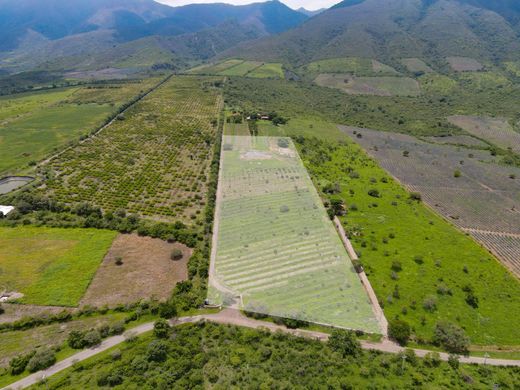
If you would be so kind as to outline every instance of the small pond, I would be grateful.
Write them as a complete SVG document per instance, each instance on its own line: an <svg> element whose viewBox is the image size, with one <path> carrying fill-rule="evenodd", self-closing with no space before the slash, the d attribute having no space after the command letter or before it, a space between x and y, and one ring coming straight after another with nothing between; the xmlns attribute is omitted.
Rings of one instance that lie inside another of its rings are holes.
<svg viewBox="0 0 520 390"><path fill-rule="evenodd" d="M5 194L16 189L21 187L35 179L33 177L23 176L9 176L0 179L0 195Z"/></svg>

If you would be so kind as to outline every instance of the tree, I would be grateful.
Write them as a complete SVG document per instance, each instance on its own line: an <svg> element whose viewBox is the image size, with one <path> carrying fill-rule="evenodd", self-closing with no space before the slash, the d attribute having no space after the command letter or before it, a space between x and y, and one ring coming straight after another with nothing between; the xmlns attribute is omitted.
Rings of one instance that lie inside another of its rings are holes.
<svg viewBox="0 0 520 390"><path fill-rule="evenodd" d="M28 361L27 368L30 372L35 372L49 367L53 365L56 361L55 352L49 349L44 349L36 352L32 358Z"/></svg>
<svg viewBox="0 0 520 390"><path fill-rule="evenodd" d="M24 355L17 356L13 358L9 361L10 371L11 375L16 375L20 374L25 371L27 365L29 361L34 355L37 351L33 351L29 353Z"/></svg>
<svg viewBox="0 0 520 390"><path fill-rule="evenodd" d="M168 345L164 341L160 340L156 340L151 342L148 346L147 351L147 355L148 361L161 362L165 361L167 359L168 351Z"/></svg>
<svg viewBox="0 0 520 390"><path fill-rule="evenodd" d="M81 349L85 347L84 333L78 330L72 330L69 334L67 341L68 345L72 348L75 349Z"/></svg>
<svg viewBox="0 0 520 390"><path fill-rule="evenodd" d="M343 357L348 356L358 356L361 352L361 346L355 335L355 333L351 331L339 329L334 329L331 334L328 343L331 349L341 354Z"/></svg>
<svg viewBox="0 0 520 390"><path fill-rule="evenodd" d="M396 341L401 345L406 345L411 335L411 329L410 325L406 322L398 319L393 319L395 320L389 321L388 332L390 338Z"/></svg>
<svg viewBox="0 0 520 390"><path fill-rule="evenodd" d="M434 344L442 346L450 353L458 353L467 354L470 341L466 335L463 329L452 323L443 321L437 323L434 332L433 340Z"/></svg>
<svg viewBox="0 0 520 390"><path fill-rule="evenodd" d="M380 198L381 196L378 190L376 189L371 189L368 191L368 195L372 197Z"/></svg>
<svg viewBox="0 0 520 390"><path fill-rule="evenodd" d="M83 339L85 346L90 347L100 344L101 340L101 336L98 330L90 330L84 335Z"/></svg>
<svg viewBox="0 0 520 390"><path fill-rule="evenodd" d="M167 319L175 317L177 314L177 308L175 302L171 301L167 301L169 302L162 302L159 306L159 314L161 318L165 318Z"/></svg>
<svg viewBox="0 0 520 390"><path fill-rule="evenodd" d="M158 319L154 324L154 333L155 337L160 338L167 338L169 335L170 329L170 325L167 320L163 319Z"/></svg>

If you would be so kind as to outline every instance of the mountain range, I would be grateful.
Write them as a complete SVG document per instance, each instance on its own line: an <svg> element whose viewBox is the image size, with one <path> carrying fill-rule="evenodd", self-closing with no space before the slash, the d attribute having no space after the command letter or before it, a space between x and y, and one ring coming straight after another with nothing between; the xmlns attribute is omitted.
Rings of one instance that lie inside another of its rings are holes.
<svg viewBox="0 0 520 390"><path fill-rule="evenodd" d="M453 56L464 56L493 61L497 61L512 58L518 58L520 51L520 24L519 20L520 2L510 0L346 0L296 27L281 34L242 44L226 52L224 56L239 56L251 59L272 60L299 64L323 58L352 56L374 58L388 61L393 58L414 57L426 58L433 62L440 57Z"/></svg>
<svg viewBox="0 0 520 390"><path fill-rule="evenodd" d="M379 59L390 63L402 57L419 57L438 64L445 56L465 56L493 62L520 58L520 1L513 0L345 0L328 9L311 12L304 9L294 10L276 0L242 6L235 6L219 3L171 7L149 0L0 0L0 71L13 73L33 69L53 70L98 69L108 67L131 68L147 68L160 64L179 67L214 58L233 57L298 65L319 59L352 56Z"/></svg>

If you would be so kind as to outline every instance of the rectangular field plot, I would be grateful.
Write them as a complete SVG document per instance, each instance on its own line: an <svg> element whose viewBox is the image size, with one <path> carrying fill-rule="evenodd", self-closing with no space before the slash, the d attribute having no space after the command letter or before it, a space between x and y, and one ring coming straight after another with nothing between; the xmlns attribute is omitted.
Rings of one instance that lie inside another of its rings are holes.
<svg viewBox="0 0 520 390"><path fill-rule="evenodd" d="M368 297L357 275L338 235L326 213L318 194L293 145L290 138L235 136L224 136L219 185L208 298L211 303L240 308L254 312L361 330L376 333L380 331Z"/></svg>

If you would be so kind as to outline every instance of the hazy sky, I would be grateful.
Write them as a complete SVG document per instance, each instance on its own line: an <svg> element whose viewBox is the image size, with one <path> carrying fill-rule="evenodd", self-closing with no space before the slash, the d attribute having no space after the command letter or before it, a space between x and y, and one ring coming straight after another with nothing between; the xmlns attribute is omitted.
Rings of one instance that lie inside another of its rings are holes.
<svg viewBox="0 0 520 390"><path fill-rule="evenodd" d="M341 1L342 0L283 0L282 2L294 9L301 7L303 7L309 10L314 10L322 8L327 8ZM232 4L237 5L249 4L255 2L261 2L266 0L155 0L161 3L166 4L173 6L177 6L195 3L212 3L219 2Z"/></svg>

